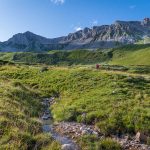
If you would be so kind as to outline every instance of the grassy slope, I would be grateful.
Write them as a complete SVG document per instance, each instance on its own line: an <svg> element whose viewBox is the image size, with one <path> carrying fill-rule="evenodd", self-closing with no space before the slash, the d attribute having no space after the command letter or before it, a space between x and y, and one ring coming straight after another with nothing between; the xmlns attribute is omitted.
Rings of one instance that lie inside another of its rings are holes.
<svg viewBox="0 0 150 150"><path fill-rule="evenodd" d="M52 65L63 65L82 64L86 64L101 63L105 63L109 62L110 64L121 65L127 65L125 66L134 65L150 65L150 46L149 44L145 45L139 44L141 45L129 45L114 49L105 51L106 52L96 51L81 50L69 51L54 51L47 53L0 53L0 60L10 61L20 63L34 64L41 63Z"/></svg>
<svg viewBox="0 0 150 150"><path fill-rule="evenodd" d="M0 56L0 60L11 61L12 61L12 60L14 53L2 53L1 51Z"/></svg>
<svg viewBox="0 0 150 150"><path fill-rule="evenodd" d="M107 61L111 58L110 57L108 53L104 53L99 51L93 51L81 50L78 50L74 51L55 51L51 53L0 53L0 60L5 60L15 62L32 64L43 63L51 65L57 65L62 64L66 65L77 64L89 64L101 62Z"/></svg>
<svg viewBox="0 0 150 150"><path fill-rule="evenodd" d="M148 37L147 37L143 40L141 40L136 43L139 44L145 44L148 43L146 44L150 43L150 38Z"/></svg>
<svg viewBox="0 0 150 150"><path fill-rule="evenodd" d="M113 57L111 62L110 63L110 64L119 65L127 65L125 66L134 65L150 65L150 46L139 45L140 46L130 46L132 47L127 46L120 48L117 49L113 51L114 56Z"/></svg>
<svg viewBox="0 0 150 150"><path fill-rule="evenodd" d="M50 150L50 147L54 149L58 149L58 147L56 143L52 141L52 139L47 135L42 133L42 125L40 121L38 119L38 112L39 114L41 108L40 103L40 96L38 92L36 90L32 90L25 86L19 82L13 81L13 79L10 79L4 75L2 75L5 71L9 71L10 67L11 67L11 71L14 71L18 68L12 66L7 67L0 67L0 72L1 76L0 81L0 149L13 149L17 150L34 149L37 145L39 150L47 146ZM15 75L16 74L12 74L12 76Z"/></svg>
<svg viewBox="0 0 150 150"><path fill-rule="evenodd" d="M137 75L132 76L116 73L114 72L113 74L108 72L98 71L88 68L50 68L49 71L41 73L40 68L32 67L14 67L14 69L11 67L3 67L2 71L0 75L11 80L18 81L26 85L33 89L40 91L43 96L48 96L52 94L59 96L57 103L53 107L53 113L55 121L62 121L62 120L82 122L82 113L86 111L87 115L86 122L90 124L93 123L97 125L104 133L108 134L122 132L133 133L138 130L142 130L146 132L150 133L150 120L149 122L150 114L149 106L150 94L150 82Z"/></svg>

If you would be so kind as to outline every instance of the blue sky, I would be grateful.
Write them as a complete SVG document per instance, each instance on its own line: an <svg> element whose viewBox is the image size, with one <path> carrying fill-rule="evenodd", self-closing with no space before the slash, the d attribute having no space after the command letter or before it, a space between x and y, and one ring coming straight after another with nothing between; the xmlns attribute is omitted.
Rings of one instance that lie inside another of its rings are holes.
<svg viewBox="0 0 150 150"><path fill-rule="evenodd" d="M145 17L150 17L150 0L0 0L0 41L5 41L13 35L17 33L21 33L26 31L30 31L43 36L51 38L62 36L75 31L81 29L85 27L90 27L94 25L110 24L117 20L141 20Z"/></svg>

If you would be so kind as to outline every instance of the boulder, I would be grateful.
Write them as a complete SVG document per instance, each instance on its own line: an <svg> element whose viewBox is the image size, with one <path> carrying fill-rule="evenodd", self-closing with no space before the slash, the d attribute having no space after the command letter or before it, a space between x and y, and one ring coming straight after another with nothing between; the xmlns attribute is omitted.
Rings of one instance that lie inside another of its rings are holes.
<svg viewBox="0 0 150 150"><path fill-rule="evenodd" d="M75 150L75 147L73 145L69 144L65 144L61 146L61 150Z"/></svg>
<svg viewBox="0 0 150 150"><path fill-rule="evenodd" d="M90 134L88 130L82 130L82 135Z"/></svg>
<svg viewBox="0 0 150 150"><path fill-rule="evenodd" d="M82 127L80 127L80 131L81 131L85 128Z"/></svg>
<svg viewBox="0 0 150 150"><path fill-rule="evenodd" d="M147 140L147 136L143 133L141 132L137 132L136 137L135 135L135 140L138 142L145 142L146 144Z"/></svg>

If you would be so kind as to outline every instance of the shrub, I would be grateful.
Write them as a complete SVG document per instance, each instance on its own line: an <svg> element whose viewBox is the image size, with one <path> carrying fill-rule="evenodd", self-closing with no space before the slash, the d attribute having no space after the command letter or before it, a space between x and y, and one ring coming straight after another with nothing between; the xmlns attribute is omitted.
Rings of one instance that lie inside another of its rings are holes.
<svg viewBox="0 0 150 150"><path fill-rule="evenodd" d="M123 118L121 113L118 112L118 115L117 113L112 115L114 116L110 119L106 121L102 121L98 123L97 124L97 125L100 129L103 134L108 135L112 134L116 134L120 136L121 134L125 133L127 129L126 128L126 127L122 118Z"/></svg>
<svg viewBox="0 0 150 150"><path fill-rule="evenodd" d="M98 138L96 136L92 135L85 135L84 137L83 135L79 141L79 146L80 144L82 148L87 150L91 150L94 149L92 150L96 149L97 144L98 140Z"/></svg>
<svg viewBox="0 0 150 150"><path fill-rule="evenodd" d="M120 145L120 144L113 140L109 138L103 140L99 143L98 144L98 148L96 149L101 150L121 150L122 149Z"/></svg>
<svg viewBox="0 0 150 150"><path fill-rule="evenodd" d="M76 121L77 119L78 113L75 107L70 107L65 113L65 120L70 121Z"/></svg>

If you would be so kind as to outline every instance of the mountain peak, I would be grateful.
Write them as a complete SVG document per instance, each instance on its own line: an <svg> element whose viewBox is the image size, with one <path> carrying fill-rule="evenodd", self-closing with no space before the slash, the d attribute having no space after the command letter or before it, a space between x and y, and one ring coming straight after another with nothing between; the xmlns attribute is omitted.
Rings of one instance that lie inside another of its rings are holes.
<svg viewBox="0 0 150 150"><path fill-rule="evenodd" d="M22 34L35 34L31 32L29 32L31 31L27 31Z"/></svg>
<svg viewBox="0 0 150 150"><path fill-rule="evenodd" d="M7 51L11 50L16 51L41 51L57 49L63 49L67 50L78 49L83 49L87 48L89 49L106 48L112 48L118 46L118 45L133 44L138 41L143 39L144 36L150 37L150 18L145 18L144 20L140 21L122 21L118 20L113 24L109 25L93 26L93 28L87 28L87 27L82 30L72 33L66 36L52 39L49 39L35 34L29 31L23 32L25 33L20 33L15 35L7 41L2 43L0 43L0 47L2 51Z"/></svg>
<svg viewBox="0 0 150 150"><path fill-rule="evenodd" d="M142 24L148 26L146 25L150 25L150 18L144 18L142 22Z"/></svg>

